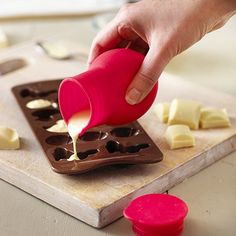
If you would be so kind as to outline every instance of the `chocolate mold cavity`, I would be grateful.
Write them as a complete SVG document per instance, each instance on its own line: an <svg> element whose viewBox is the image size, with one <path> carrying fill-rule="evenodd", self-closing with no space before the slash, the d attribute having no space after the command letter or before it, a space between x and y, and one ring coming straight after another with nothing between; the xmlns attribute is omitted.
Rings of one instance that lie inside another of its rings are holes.
<svg viewBox="0 0 236 236"><path fill-rule="evenodd" d="M67 135L55 135L51 136L48 136L50 137L46 138L45 142L48 144L53 145L60 145L67 144L71 143L71 138Z"/></svg>
<svg viewBox="0 0 236 236"><path fill-rule="evenodd" d="M78 152L77 154L80 160L81 159L82 160L88 157L97 153L98 153L99 150L97 149L91 149L89 150L88 150L84 152Z"/></svg>
<svg viewBox="0 0 236 236"><path fill-rule="evenodd" d="M106 145L106 148L109 153L119 152L121 148L121 146L118 142L111 140L112 141L108 141Z"/></svg>
<svg viewBox="0 0 236 236"><path fill-rule="evenodd" d="M108 135L106 132L98 131L89 131L85 133L80 137L81 140L86 141L93 141L105 139Z"/></svg>
<svg viewBox="0 0 236 236"><path fill-rule="evenodd" d="M125 152L131 153L135 153L140 151L141 149L145 149L149 147L150 145L146 143L142 143L144 144L139 144L131 146L129 146L125 148Z"/></svg>
<svg viewBox="0 0 236 236"><path fill-rule="evenodd" d="M136 153L140 151L141 149L145 149L149 147L150 145L146 143L138 144L129 146L125 146L121 144L118 143L118 142L111 140L113 141L108 141L106 145L106 148L109 153L113 153L117 152L124 153Z"/></svg>
<svg viewBox="0 0 236 236"><path fill-rule="evenodd" d="M58 147L54 150L53 155L56 161L62 160L65 159L65 160L70 158L70 157L73 153L67 149L66 148ZM78 152L77 154L80 160L86 159L88 157L94 155L100 151L97 149L91 149L89 150L88 150L84 152Z"/></svg>
<svg viewBox="0 0 236 236"><path fill-rule="evenodd" d="M53 155L56 161L58 161L64 159L68 159L72 154L72 152L71 152L65 148L63 148L59 147L55 149L53 153Z"/></svg>
<svg viewBox="0 0 236 236"><path fill-rule="evenodd" d="M36 95L36 96L43 97L51 95L49 94L57 93L57 90L51 90L49 91L35 91Z"/></svg>
<svg viewBox="0 0 236 236"><path fill-rule="evenodd" d="M33 116L36 117L38 118L36 119L43 121L47 121L51 119L52 119L53 115L60 113L59 112L59 110L57 109L41 109L43 110L38 110L32 113Z"/></svg>
<svg viewBox="0 0 236 236"><path fill-rule="evenodd" d="M42 91L35 89L30 88L26 88L22 90L21 91L20 93L21 97L25 98L26 97L45 97L51 95L49 94L57 93L57 90Z"/></svg>
<svg viewBox="0 0 236 236"><path fill-rule="evenodd" d="M120 127L116 128L111 131L111 135L117 137L129 137L138 135L140 132L139 130L131 127Z"/></svg>
<svg viewBox="0 0 236 236"><path fill-rule="evenodd" d="M23 97L24 98L30 96L31 92L30 89L23 89L23 91L22 89L20 93L21 97Z"/></svg>

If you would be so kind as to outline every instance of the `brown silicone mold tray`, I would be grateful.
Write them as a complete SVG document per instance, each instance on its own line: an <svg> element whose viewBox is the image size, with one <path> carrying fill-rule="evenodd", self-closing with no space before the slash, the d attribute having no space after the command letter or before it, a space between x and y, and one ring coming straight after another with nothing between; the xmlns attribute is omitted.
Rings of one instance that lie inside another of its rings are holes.
<svg viewBox="0 0 236 236"><path fill-rule="evenodd" d="M57 103L57 91L61 80L52 80L48 81L43 81L16 86L12 90L22 110L42 147L53 170L59 173L66 174L77 174L86 172L95 169L99 167L117 164L130 164L153 163L159 162L164 158L161 152L137 121L129 124L114 127L105 125L93 128L86 132L83 136L79 138L77 143L79 152L77 153L80 160L70 161L67 160L73 152L72 143L71 139L67 133L53 133L45 130L55 124L57 120L62 119L59 110L56 106L51 106L46 108L34 109L30 109L26 107L27 102L36 99L42 98Z"/></svg>

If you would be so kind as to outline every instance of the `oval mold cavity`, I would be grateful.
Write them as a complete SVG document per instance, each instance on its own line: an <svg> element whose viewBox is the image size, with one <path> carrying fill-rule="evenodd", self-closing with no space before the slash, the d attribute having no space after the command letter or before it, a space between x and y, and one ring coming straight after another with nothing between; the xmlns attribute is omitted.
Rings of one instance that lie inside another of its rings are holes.
<svg viewBox="0 0 236 236"><path fill-rule="evenodd" d="M97 131L89 131L85 133L80 137L81 140L86 141L93 141L105 139L108 135L107 133L101 131L95 132Z"/></svg>
<svg viewBox="0 0 236 236"><path fill-rule="evenodd" d="M138 135L140 132L139 130L131 127L117 127L119 128L114 128L111 132L112 135L116 137L129 137Z"/></svg>
<svg viewBox="0 0 236 236"><path fill-rule="evenodd" d="M67 135L54 135L52 136L48 136L50 137L46 138L45 142L50 145L60 145L67 144L71 142L71 138Z"/></svg>
<svg viewBox="0 0 236 236"><path fill-rule="evenodd" d="M56 93L57 93L57 90L41 91L36 89L30 88L26 88L20 91L20 93L21 97L25 98L26 97L45 97L51 94Z"/></svg>
<svg viewBox="0 0 236 236"><path fill-rule="evenodd" d="M42 110L38 110L32 113L32 115L38 118L38 120L46 121L51 119L53 115L60 113L59 112L59 110L57 109L44 109Z"/></svg>
<svg viewBox="0 0 236 236"><path fill-rule="evenodd" d="M108 141L106 145L106 148L109 153L112 153L120 151L120 144L118 142L114 141L110 140L112 141Z"/></svg>

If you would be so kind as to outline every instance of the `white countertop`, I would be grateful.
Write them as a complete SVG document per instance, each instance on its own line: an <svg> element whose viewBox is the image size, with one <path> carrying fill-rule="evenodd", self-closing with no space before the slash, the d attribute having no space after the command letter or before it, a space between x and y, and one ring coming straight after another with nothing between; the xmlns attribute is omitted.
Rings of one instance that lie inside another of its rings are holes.
<svg viewBox="0 0 236 236"><path fill-rule="evenodd" d="M186 201L189 207L189 213L185 225L183 235L190 236L223 236L234 236L236 232L235 220L236 218L236 151L216 163L171 189L168 193L176 195ZM71 236L75 235L98 236L132 235L131 226L129 222L123 218L104 228L99 230L91 227L64 213L20 190L3 181L0 181L0 236L39 236L44 235ZM166 69L167 71L199 84L236 95L236 17L234 17L224 28L207 36L202 41L173 60ZM13 21L0 23L0 27L4 28L10 38L11 43L13 44L34 38L41 38L53 34L60 34L62 31L66 40L77 40L85 45L89 46L95 32L92 28L90 20L69 19L53 20Z"/></svg>

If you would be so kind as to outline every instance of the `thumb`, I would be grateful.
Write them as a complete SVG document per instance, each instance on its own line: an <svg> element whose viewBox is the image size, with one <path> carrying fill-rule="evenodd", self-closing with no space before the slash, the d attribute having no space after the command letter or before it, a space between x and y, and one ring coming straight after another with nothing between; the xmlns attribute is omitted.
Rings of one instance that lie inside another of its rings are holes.
<svg viewBox="0 0 236 236"><path fill-rule="evenodd" d="M131 83L128 88L126 94L126 100L129 104L133 105L141 102L148 94L154 86L158 79L164 68L168 62L168 61L161 50L156 47L151 46L139 70Z"/></svg>

